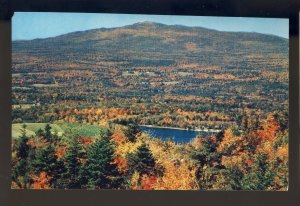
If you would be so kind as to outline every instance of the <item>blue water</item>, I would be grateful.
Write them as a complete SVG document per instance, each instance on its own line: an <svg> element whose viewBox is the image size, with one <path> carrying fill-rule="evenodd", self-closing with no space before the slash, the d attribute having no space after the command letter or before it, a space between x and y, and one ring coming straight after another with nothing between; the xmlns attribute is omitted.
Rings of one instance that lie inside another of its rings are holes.
<svg viewBox="0 0 300 206"><path fill-rule="evenodd" d="M208 134L207 132L189 131L185 130L181 130L165 128L157 128L141 126L140 127L144 133L145 132L149 134L153 137L158 138L162 140L168 140L170 139L177 143L182 143L184 144L189 142L193 139L199 135L203 136L207 136Z"/></svg>

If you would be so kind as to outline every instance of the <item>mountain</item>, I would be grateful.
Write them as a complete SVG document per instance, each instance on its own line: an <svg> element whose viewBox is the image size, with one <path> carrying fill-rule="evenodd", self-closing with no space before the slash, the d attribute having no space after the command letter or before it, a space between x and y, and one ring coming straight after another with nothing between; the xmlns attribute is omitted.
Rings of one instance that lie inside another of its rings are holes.
<svg viewBox="0 0 300 206"><path fill-rule="evenodd" d="M168 65L175 65L180 61L188 61L191 63L197 63L201 62L208 65L212 63L216 64L223 65L224 59L233 58L234 63L237 60L233 57L241 57L249 55L275 55L279 54L283 55L287 55L288 51L288 40L280 37L265 34L238 32L224 32L198 27L190 27L178 25L168 25L151 22L142 22L131 25L117 28L103 28L70 33L55 37L43 39L38 39L27 41L13 41L13 54L32 55L39 59L47 59L56 64L60 62L72 61L81 64L84 62L88 64L94 64L90 57L92 55L97 55L101 53L102 58L96 57L95 61L124 61L131 65L130 62L145 60L151 61L165 59ZM149 66L156 66L156 64L146 63Z"/></svg>
<svg viewBox="0 0 300 206"><path fill-rule="evenodd" d="M104 97L115 98L139 97L147 99L151 102L156 95L199 96L205 98L209 108L216 107L223 111L241 107L258 108L262 111L286 107L288 96L288 40L277 36L256 33L238 32L224 32L198 27L190 27L179 25L168 25L152 22L143 22L116 28L102 28L84 31L80 31L49 38L26 41L16 41L12 43L13 53L13 83L16 95L14 102L32 104L34 97L45 102L51 93L60 95L65 93L64 97L73 100L83 100L92 99L96 101ZM211 98L216 100L216 104L211 104ZM55 103L56 99L50 98ZM25 87L27 90L19 90Z"/></svg>

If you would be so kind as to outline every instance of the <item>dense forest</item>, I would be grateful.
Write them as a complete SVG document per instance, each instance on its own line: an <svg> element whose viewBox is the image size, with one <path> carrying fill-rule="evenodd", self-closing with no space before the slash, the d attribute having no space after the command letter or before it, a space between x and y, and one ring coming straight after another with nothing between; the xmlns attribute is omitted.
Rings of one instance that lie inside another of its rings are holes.
<svg viewBox="0 0 300 206"><path fill-rule="evenodd" d="M62 189L118 189L169 190L287 190L288 184L288 140L287 115L269 114L266 119L260 121L250 120L244 123L243 133L231 127L213 136L203 138L199 136L187 144L176 144L171 141L163 141L149 136L141 131L137 125L133 124L126 127L117 125L99 128L99 135L95 137L82 136L81 127L69 127L63 136L59 136L51 131L51 126L47 123L44 129L39 129L36 134L29 137L26 133L26 124L23 124L22 135L13 142L13 188L22 188L45 189L55 188Z"/></svg>
<svg viewBox="0 0 300 206"><path fill-rule="evenodd" d="M167 25L151 22L144 22L117 28L103 28L72 33L50 38L13 42L12 107L12 189L98 189L179 190L288 190L288 40L277 36L256 33L224 32L197 27L189 27L177 25ZM198 131L215 131L204 136L200 134L189 142L184 144L156 138L140 129L142 125Z"/></svg>

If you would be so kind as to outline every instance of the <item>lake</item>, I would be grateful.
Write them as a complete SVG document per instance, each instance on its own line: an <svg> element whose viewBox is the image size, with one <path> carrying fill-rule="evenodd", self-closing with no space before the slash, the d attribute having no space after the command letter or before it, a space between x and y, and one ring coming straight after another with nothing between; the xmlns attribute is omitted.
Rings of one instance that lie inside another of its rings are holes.
<svg viewBox="0 0 300 206"><path fill-rule="evenodd" d="M213 134L210 132L199 131L181 130L169 128L160 128L152 127L140 126L140 127L144 133L145 132L149 134L153 137L158 138L162 140L166 140L170 139L177 143L187 143L199 135L203 136L207 136L209 134Z"/></svg>

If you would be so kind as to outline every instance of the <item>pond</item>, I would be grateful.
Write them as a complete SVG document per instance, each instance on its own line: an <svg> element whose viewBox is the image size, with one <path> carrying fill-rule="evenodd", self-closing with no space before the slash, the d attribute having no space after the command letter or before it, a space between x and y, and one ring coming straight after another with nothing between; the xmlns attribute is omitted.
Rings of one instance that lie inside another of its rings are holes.
<svg viewBox="0 0 300 206"><path fill-rule="evenodd" d="M182 143L184 144L189 142L193 139L199 135L203 136L204 137L210 134L216 134L216 132L197 131L189 130L184 130L169 128L165 128L144 126L140 126L140 127L144 133L145 132L149 134L153 137L158 138L162 140L168 140L170 139L177 143Z"/></svg>

